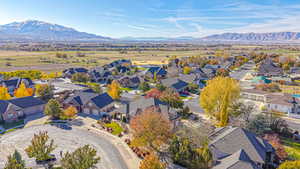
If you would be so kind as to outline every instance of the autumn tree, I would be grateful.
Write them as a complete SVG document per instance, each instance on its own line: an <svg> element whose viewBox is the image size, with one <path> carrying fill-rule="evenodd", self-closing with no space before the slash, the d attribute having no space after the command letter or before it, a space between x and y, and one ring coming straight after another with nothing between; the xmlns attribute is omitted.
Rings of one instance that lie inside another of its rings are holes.
<svg viewBox="0 0 300 169"><path fill-rule="evenodd" d="M88 145L86 145L84 146L79 148L74 151L75 152L70 153L68 152L65 154L64 155L61 160L61 165L63 169L86 169L95 168L95 165L100 161L100 157L97 156L97 151L93 148Z"/></svg>
<svg viewBox="0 0 300 169"><path fill-rule="evenodd" d="M80 82L85 83L90 81L90 78L88 74L86 73L76 73L72 75L71 80L73 82Z"/></svg>
<svg viewBox="0 0 300 169"><path fill-rule="evenodd" d="M150 154L146 156L144 160L142 160L140 164L139 169L166 169L166 163L161 162L159 159L154 153L150 153Z"/></svg>
<svg viewBox="0 0 300 169"><path fill-rule="evenodd" d="M170 88L167 88L167 89L163 91L160 97L160 100L168 104L168 110L170 107L175 108L182 108L183 106L183 102L180 97L178 93Z"/></svg>
<svg viewBox="0 0 300 169"><path fill-rule="evenodd" d="M225 126L228 124L229 116L230 115L228 111L231 104L239 98L240 90L240 89L239 85L237 81L231 78L227 77L217 77L213 79L208 81L206 86L201 93L200 98L200 104L207 114L213 117L215 117L218 122L219 127L220 126Z"/></svg>
<svg viewBox="0 0 300 169"><path fill-rule="evenodd" d="M52 98L54 94L53 90L53 86L46 84L37 84L35 87L35 95L39 97L43 100L46 101Z"/></svg>
<svg viewBox="0 0 300 169"><path fill-rule="evenodd" d="M108 84L108 94L115 100L119 99L121 94L120 85L118 82L119 81L114 80L109 86Z"/></svg>
<svg viewBox="0 0 300 169"><path fill-rule="evenodd" d="M147 92L145 97L148 98L158 98L156 99L160 98L160 97L162 93L159 89L155 88L152 89L148 91Z"/></svg>
<svg viewBox="0 0 300 169"><path fill-rule="evenodd" d="M26 169L25 166L25 161L21 159L23 158L22 157L20 153L16 150L15 151L13 154L13 155L8 156L8 159L6 164L5 165L4 169Z"/></svg>
<svg viewBox="0 0 300 169"><path fill-rule="evenodd" d="M63 112L60 105L58 101L54 99L50 99L47 104L46 104L44 113L49 116L50 116L55 119L59 119L63 113Z"/></svg>
<svg viewBox="0 0 300 169"><path fill-rule="evenodd" d="M217 76L221 76L225 77L229 76L229 71L223 68L221 68L217 70L216 74Z"/></svg>
<svg viewBox="0 0 300 169"><path fill-rule="evenodd" d="M134 136L133 144L137 146L141 146L152 149L152 150L159 151L160 147L167 142L170 138L172 133L171 134L171 130L172 128L171 123L168 118L158 111L156 107L152 107L147 109L146 109L142 112L131 119L130 124L131 129L132 127L133 133L133 138Z"/></svg>
<svg viewBox="0 0 300 169"><path fill-rule="evenodd" d="M183 69L183 74L190 74L191 70L192 71L191 67L187 66L186 65Z"/></svg>
<svg viewBox="0 0 300 169"><path fill-rule="evenodd" d="M22 82L19 87L19 88L16 89L14 93L14 96L18 98L23 97L32 96L33 94L33 89L31 88L26 88L26 87L25 83Z"/></svg>
<svg viewBox="0 0 300 169"><path fill-rule="evenodd" d="M64 110L63 113L63 117L67 118L68 119L74 118L77 113L77 109L73 106L70 106Z"/></svg>
<svg viewBox="0 0 300 169"><path fill-rule="evenodd" d="M278 168L279 169L299 169L300 167L300 160L296 160L298 161L287 161L281 164Z"/></svg>
<svg viewBox="0 0 300 169"><path fill-rule="evenodd" d="M9 93L8 94L8 89L6 87L0 86L0 100L7 100L11 99L11 97Z"/></svg>
<svg viewBox="0 0 300 169"><path fill-rule="evenodd" d="M49 139L48 132L39 132L39 134L34 134L34 136L32 140L31 141L31 145L28 146L25 150L27 154L30 158L34 158L38 161L44 161L52 158L50 154L56 147L54 144L54 142L52 139L48 144Z"/></svg>
<svg viewBox="0 0 300 169"><path fill-rule="evenodd" d="M276 152L276 157L277 155L278 159L282 161L286 159L288 156L287 152L285 150L284 146L283 146L279 137L278 134L266 134L264 137L265 141L266 140L272 145Z"/></svg>

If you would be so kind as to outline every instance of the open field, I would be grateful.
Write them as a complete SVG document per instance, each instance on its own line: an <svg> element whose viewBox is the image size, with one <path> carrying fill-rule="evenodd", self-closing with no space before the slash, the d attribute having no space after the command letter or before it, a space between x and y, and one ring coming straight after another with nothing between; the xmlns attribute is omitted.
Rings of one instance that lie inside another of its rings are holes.
<svg viewBox="0 0 300 169"><path fill-rule="evenodd" d="M55 56L57 52L53 51L47 52L36 52L14 51L0 51L0 71L8 71L30 69L35 69L44 71L48 72L61 70L67 67L73 66L77 66L92 67L105 64L118 59L130 59L136 64L162 64L166 63L167 56L176 56L180 57L185 56L193 56L205 54L203 52L195 50L195 51L137 51L129 51L125 53L121 53L117 51L83 51L79 53L86 55L82 57L77 56L78 51L68 51L58 52L61 54L66 54L68 58L59 58Z"/></svg>
<svg viewBox="0 0 300 169"><path fill-rule="evenodd" d="M216 48L204 48L195 50L191 49L163 50L158 50L153 49L149 50L139 50L117 51L113 50L101 51L41 51L28 52L26 51L12 51L0 50L0 71L9 71L20 70L33 69L48 72L60 71L66 68L80 66L89 68L102 65L118 59L131 59L133 63L138 65L153 64L163 64L167 63L168 56L175 56L179 57L188 56L206 56L216 51ZM276 53L285 56L297 57L300 56L300 51L296 50L276 48L257 48L260 46L234 46L227 51L232 54L255 51L255 52ZM61 57L57 57L57 53L59 53Z"/></svg>

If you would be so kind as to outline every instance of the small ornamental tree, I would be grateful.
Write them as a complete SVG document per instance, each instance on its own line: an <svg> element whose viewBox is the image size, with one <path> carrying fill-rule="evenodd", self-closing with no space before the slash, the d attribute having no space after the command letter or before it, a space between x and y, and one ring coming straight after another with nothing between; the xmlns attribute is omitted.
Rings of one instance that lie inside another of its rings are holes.
<svg viewBox="0 0 300 169"><path fill-rule="evenodd" d="M33 89L31 88L26 88L26 85L22 82L19 87L19 88L15 90L14 95L14 96L18 98L22 97L31 96L33 95Z"/></svg>
<svg viewBox="0 0 300 169"><path fill-rule="evenodd" d="M0 86L0 100L7 100L11 99L11 95L8 93L8 89L6 87Z"/></svg>
<svg viewBox="0 0 300 169"><path fill-rule="evenodd" d="M52 98L54 94L53 91L53 87L47 84L37 84L35 88L36 88L35 91L35 95L39 97L43 100L46 101Z"/></svg>
<svg viewBox="0 0 300 169"><path fill-rule="evenodd" d="M39 134L34 134L34 136L32 140L31 141L31 145L28 146L25 150L27 154L30 158L34 158L38 161L45 161L52 158L50 155L50 154L56 147L53 140L49 140L51 141L48 143L49 139L48 133L46 132L39 132Z"/></svg>
<svg viewBox="0 0 300 169"><path fill-rule="evenodd" d="M139 169L166 169L166 163L162 163L157 156L153 153L152 153L148 155L147 155L144 160L141 161Z"/></svg>
<svg viewBox="0 0 300 169"><path fill-rule="evenodd" d="M63 117L68 118L66 119L70 119L74 118L77 113L77 109L73 106L70 106L64 110L63 113Z"/></svg>
<svg viewBox="0 0 300 169"><path fill-rule="evenodd" d="M46 104L44 113L47 115L48 115L55 119L59 119L63 113L62 108L61 110L60 105L58 101L54 99L50 99L47 104Z"/></svg>
<svg viewBox="0 0 300 169"><path fill-rule="evenodd" d="M183 102L180 98L179 94L171 89L169 88L168 88L164 91L163 91L160 97L160 100L168 104L168 110L170 107L175 108L182 108L183 106Z"/></svg>
<svg viewBox="0 0 300 169"><path fill-rule="evenodd" d="M191 67L187 66L186 65L183 69L183 74L190 74L192 70Z"/></svg>
<svg viewBox="0 0 300 169"><path fill-rule="evenodd" d="M84 73L76 73L72 75L71 81L74 82L79 82L86 83L90 81L90 78L88 74Z"/></svg>
<svg viewBox="0 0 300 169"><path fill-rule="evenodd" d="M118 100L120 97L121 93L120 84L119 85L118 81L114 80L109 86L108 84L108 93L114 100Z"/></svg>
<svg viewBox="0 0 300 169"><path fill-rule="evenodd" d="M15 150L14 154L9 156L8 157L7 163L5 165L4 169L25 169L25 162L26 161L22 160L21 154L17 151Z"/></svg>
<svg viewBox="0 0 300 169"><path fill-rule="evenodd" d="M100 157L97 156L97 151L93 148L88 145L86 145L77 149L73 152L71 153L67 152L63 157L61 160L61 165L63 169L86 169L95 168L95 165L99 162L100 158Z"/></svg>
<svg viewBox="0 0 300 169"><path fill-rule="evenodd" d="M144 92L151 90L150 89L150 87L148 83L147 82L143 82L139 85L139 89L143 91Z"/></svg>

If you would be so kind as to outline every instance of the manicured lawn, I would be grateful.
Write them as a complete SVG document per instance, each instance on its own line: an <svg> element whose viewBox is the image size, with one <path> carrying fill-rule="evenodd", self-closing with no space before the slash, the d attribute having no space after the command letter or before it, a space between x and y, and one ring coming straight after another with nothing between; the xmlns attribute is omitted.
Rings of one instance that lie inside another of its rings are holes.
<svg viewBox="0 0 300 169"><path fill-rule="evenodd" d="M299 143L287 138L282 138L282 141L284 145L285 149L288 154L289 158L292 160L300 160L300 143Z"/></svg>
<svg viewBox="0 0 300 169"><path fill-rule="evenodd" d="M113 130L112 134L114 135L118 135L122 133L123 132L123 128L117 123L116 122L113 122L105 124L105 127L111 128Z"/></svg>
<svg viewBox="0 0 300 169"><path fill-rule="evenodd" d="M24 124L24 120L18 120L20 121L10 123L6 123L2 125L4 127L2 128L8 129L16 127Z"/></svg>
<svg viewBox="0 0 300 169"><path fill-rule="evenodd" d="M128 92L134 90L130 88L121 88L122 91L127 91Z"/></svg>

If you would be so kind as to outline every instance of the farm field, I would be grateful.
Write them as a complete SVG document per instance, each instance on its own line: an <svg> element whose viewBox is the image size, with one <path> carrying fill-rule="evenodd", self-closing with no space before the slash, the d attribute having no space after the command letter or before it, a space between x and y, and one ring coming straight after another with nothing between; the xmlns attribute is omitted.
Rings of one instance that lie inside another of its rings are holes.
<svg viewBox="0 0 300 169"><path fill-rule="evenodd" d="M109 63L114 60L121 59L131 59L134 64L164 64L167 60L167 56L176 56L180 57L185 56L191 56L204 55L203 51L195 50L189 51L141 51L143 52L135 51L129 51L125 53L121 53L117 51L59 51L60 52L52 51L35 52L15 51L0 51L0 71L8 71L21 70L32 69L44 71L46 72L57 71L64 69L68 67L77 66L90 67L99 66L104 64ZM60 58L55 55L59 52L61 55L65 54L68 56L65 58ZM78 57L78 54L79 53L85 56Z"/></svg>

